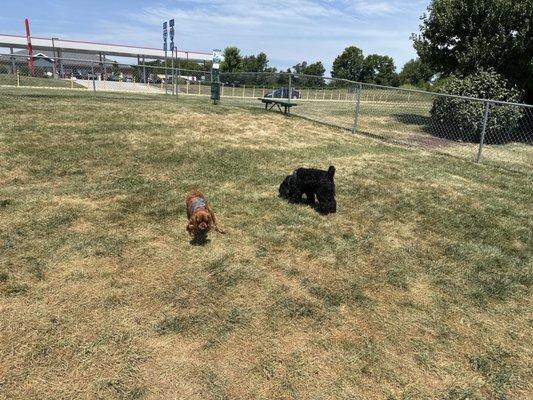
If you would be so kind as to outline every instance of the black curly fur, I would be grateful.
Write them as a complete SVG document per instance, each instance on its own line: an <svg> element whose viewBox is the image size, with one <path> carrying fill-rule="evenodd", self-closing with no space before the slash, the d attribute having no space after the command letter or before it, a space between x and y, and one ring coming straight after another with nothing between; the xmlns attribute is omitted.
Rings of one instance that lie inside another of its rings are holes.
<svg viewBox="0 0 533 400"><path fill-rule="evenodd" d="M318 211L323 214L336 213L335 187L334 182L335 167L331 165L327 171L315 169L300 168L294 171L293 174L287 176L281 184L279 188L279 195L283 198L288 199L291 204L303 203L302 197L305 193L308 204L315 205ZM315 203L315 196L318 203Z"/></svg>

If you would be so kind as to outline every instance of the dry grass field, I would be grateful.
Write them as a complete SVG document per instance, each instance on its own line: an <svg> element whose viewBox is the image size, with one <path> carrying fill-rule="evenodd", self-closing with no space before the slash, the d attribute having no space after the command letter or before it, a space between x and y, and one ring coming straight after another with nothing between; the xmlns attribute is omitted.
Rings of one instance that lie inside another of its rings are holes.
<svg viewBox="0 0 533 400"><path fill-rule="evenodd" d="M533 205L532 175L477 164L427 151L401 148L294 117L228 105L211 106L202 98L173 101L160 97L135 97L3 90L0 94L0 399L440 399L444 400L527 399L533 395L531 309ZM324 218L307 206L291 206L277 197L277 186L297 166L325 167L335 164L338 213ZM206 246L192 246L185 231L185 194L194 187L205 191L228 235L212 234Z"/></svg>

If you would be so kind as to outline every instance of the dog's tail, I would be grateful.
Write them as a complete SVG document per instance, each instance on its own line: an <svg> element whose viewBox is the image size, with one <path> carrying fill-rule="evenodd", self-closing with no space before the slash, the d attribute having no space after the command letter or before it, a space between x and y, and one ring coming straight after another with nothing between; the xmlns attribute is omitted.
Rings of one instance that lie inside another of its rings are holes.
<svg viewBox="0 0 533 400"><path fill-rule="evenodd" d="M334 176L336 170L334 166L333 165L328 168L328 175L331 180L332 178L333 180Z"/></svg>

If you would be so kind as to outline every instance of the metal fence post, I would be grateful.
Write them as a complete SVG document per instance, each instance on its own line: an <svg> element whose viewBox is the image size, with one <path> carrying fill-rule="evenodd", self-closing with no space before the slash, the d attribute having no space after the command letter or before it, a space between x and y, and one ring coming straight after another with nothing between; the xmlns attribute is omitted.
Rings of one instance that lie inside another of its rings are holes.
<svg viewBox="0 0 533 400"><path fill-rule="evenodd" d="M291 100L291 94L292 78L292 73L289 73L288 88L288 101L290 104Z"/></svg>
<svg viewBox="0 0 533 400"><path fill-rule="evenodd" d="M477 163L480 163L482 155L483 146L485 137L487 124L490 110L490 102L486 100L485 105L485 109L483 123L478 152L476 160Z"/></svg>
<svg viewBox="0 0 533 400"><path fill-rule="evenodd" d="M15 57L11 56L11 62L12 74L16 74L17 70L15 61ZM10 49L10 53L13 55L14 54L14 50L12 46Z"/></svg>
<svg viewBox="0 0 533 400"><path fill-rule="evenodd" d="M95 74L94 67L94 62L91 63L92 78L93 88L93 92L96 92Z"/></svg>
<svg viewBox="0 0 533 400"><path fill-rule="evenodd" d="M359 119L360 109L360 101L362 89L362 85L360 82L358 86L356 105L356 110L355 114L354 123L352 131L354 135L357 131Z"/></svg>
<svg viewBox="0 0 533 400"><path fill-rule="evenodd" d="M181 60L179 55L178 54L177 48L176 48L177 66L177 72L178 76L177 81L177 92L181 91L180 90L180 86L179 81L181 74ZM177 101L179 101L179 93L177 96ZM188 52L187 55L188 57Z"/></svg>

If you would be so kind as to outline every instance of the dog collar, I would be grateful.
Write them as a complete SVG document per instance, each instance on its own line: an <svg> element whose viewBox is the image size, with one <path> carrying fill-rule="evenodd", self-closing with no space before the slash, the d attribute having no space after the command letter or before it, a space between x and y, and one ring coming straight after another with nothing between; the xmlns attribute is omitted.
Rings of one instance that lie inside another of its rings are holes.
<svg viewBox="0 0 533 400"><path fill-rule="evenodd" d="M191 214L194 214L197 209L200 208L206 209L206 206L205 199L201 198L199 198L193 202L191 206Z"/></svg>

